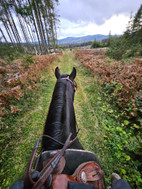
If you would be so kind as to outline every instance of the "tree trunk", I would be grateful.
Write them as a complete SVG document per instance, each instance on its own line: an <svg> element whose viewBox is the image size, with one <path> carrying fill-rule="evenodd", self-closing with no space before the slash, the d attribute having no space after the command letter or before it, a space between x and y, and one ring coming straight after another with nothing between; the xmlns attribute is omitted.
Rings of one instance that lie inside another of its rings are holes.
<svg viewBox="0 0 142 189"><path fill-rule="evenodd" d="M18 39L16 35L16 33L11 22L6 8L5 9L5 13L7 20L9 24L14 37L15 37L16 43L17 41L18 46L20 46L19 43L20 45L20 41ZM4 7L5 7L5 6L4 5Z"/></svg>
<svg viewBox="0 0 142 189"><path fill-rule="evenodd" d="M8 42L1 28L0 27L0 31L6 43L8 43Z"/></svg>
<svg viewBox="0 0 142 189"><path fill-rule="evenodd" d="M31 14L33 21L33 22L35 29L38 41L40 49L41 54L42 52L42 47L41 46L39 34L37 29L36 22L34 16L33 9L32 12L32 16ZM31 6L31 4L30 0L28 0L29 5Z"/></svg>
<svg viewBox="0 0 142 189"><path fill-rule="evenodd" d="M11 42L13 46L15 46L15 42L12 35L10 30L6 22L4 21L2 21L8 35Z"/></svg>
<svg viewBox="0 0 142 189"><path fill-rule="evenodd" d="M39 21L41 26L41 30L43 38L44 46L45 53L48 53L47 41L46 40L45 33L42 21L41 14L41 10L40 12L39 7L37 4L37 10L39 17ZM40 3L42 4L41 0ZM43 15L43 17L44 17L44 16Z"/></svg>
<svg viewBox="0 0 142 189"><path fill-rule="evenodd" d="M21 38L18 31L16 26L12 15L10 10L8 10L10 17L12 21L13 26L17 36L17 38L19 42L19 43L21 47Z"/></svg>
<svg viewBox="0 0 142 189"><path fill-rule="evenodd" d="M38 10L37 12L38 8L38 5L37 5L35 0L33 0L35 8L34 6L34 9L35 15L38 28L38 29L42 43L42 50L43 54L45 49L44 48L44 41L42 31L40 22L39 17Z"/></svg>

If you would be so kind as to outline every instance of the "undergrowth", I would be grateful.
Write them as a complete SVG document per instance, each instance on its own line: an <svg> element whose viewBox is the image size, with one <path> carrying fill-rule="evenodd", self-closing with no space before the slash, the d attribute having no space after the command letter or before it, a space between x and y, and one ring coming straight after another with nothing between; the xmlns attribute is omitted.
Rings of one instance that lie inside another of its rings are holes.
<svg viewBox="0 0 142 189"><path fill-rule="evenodd" d="M79 68L82 71L85 78L83 80L86 94L87 94L86 98L87 100L86 105L82 105L83 110L82 111L84 115L82 119L86 119L84 126L84 128L87 127L84 133L82 134L86 135L88 129L90 130L84 140L86 145L88 146L88 150L94 151L98 155L103 167L105 173L105 177L107 185L109 184L111 173L114 172L118 173L124 179L128 181L133 188L141 188L142 181L141 172L142 168L141 155L141 149L142 137L140 132L141 128L140 124L141 120L140 116L136 119L135 120L134 116L130 117L130 113L128 115L125 108L124 110L119 107L117 102L119 93L122 88L121 84L114 82L103 82L99 74L90 76L88 77L92 77L89 83L85 83L86 79L90 73L89 71L85 74L84 70ZM102 73L101 77L108 76L104 74L106 73L103 62L98 59L94 57L95 61L94 64L91 57L88 56L80 56L80 61L85 65L91 70L96 73ZM133 104L128 104L129 109L129 113L135 111L135 114L138 109L134 110ZM93 64L100 66L95 68ZM141 102L139 97L139 104L140 106ZM102 71L98 72L102 67ZM110 72L110 69L105 69ZM85 55L84 51L81 52ZM137 119L139 119L138 123ZM108 63L111 64L111 62Z"/></svg>
<svg viewBox="0 0 142 189"><path fill-rule="evenodd" d="M5 188L9 186L17 179L24 174L25 169L31 153L34 143L38 136L42 134L43 127L45 120L48 106L46 105L49 104L45 100L49 91L53 89L48 83L50 79L46 75L46 78L40 83L40 87L36 91L34 90L25 92L23 97L19 101L15 99L12 104L12 105L20 108L22 110L12 114L8 114L4 116L1 120L1 125L0 134L1 138L0 142L1 152L1 160L0 165L1 169L0 174L0 188ZM44 100L43 96L46 96ZM50 85L52 82L50 80ZM42 98L40 97L42 93Z"/></svg>
<svg viewBox="0 0 142 189"><path fill-rule="evenodd" d="M35 80L33 80L34 84L31 86L30 90L26 90L27 87L29 87L29 82L25 82L23 87L20 88L20 92L22 95L17 98L9 96L8 105L4 107L7 113L0 118L0 149L1 153L0 168L0 188L4 189L10 187L15 180L24 175L28 160L31 154L32 149L36 139L42 134L50 100L54 85L53 82L55 81L54 76L50 77L52 74L52 67L46 60L44 64L48 64L48 66L44 67L44 72L39 69L40 75L37 76L43 79L37 79L35 84ZM41 62L45 61L41 57ZM33 87L34 85L38 85L38 87ZM28 77L26 81L30 78L32 77ZM17 92L15 95L17 96Z"/></svg>
<svg viewBox="0 0 142 189"><path fill-rule="evenodd" d="M23 49L25 48L19 47L14 47L9 44L0 43L0 57L8 61L9 63L15 59L21 57L21 56L26 54L25 50Z"/></svg>
<svg viewBox="0 0 142 189"><path fill-rule="evenodd" d="M5 69L5 72L10 72L7 76L5 75L4 74L2 78L0 78L0 82L2 85L0 88L0 116L3 116L11 112L12 113L16 113L14 112L22 110L16 107L18 106L12 106L11 104L14 99L20 100L24 95L23 91L28 91L35 89L39 87L39 83L42 81L42 77L41 72L44 72L49 65L50 64L59 56L55 55L49 56L44 55L46 56L40 56L40 59L37 55L35 58L32 56L25 56L22 61L22 65L13 65L3 68L5 67L0 67L0 71ZM14 73L13 68L18 69L18 72Z"/></svg>

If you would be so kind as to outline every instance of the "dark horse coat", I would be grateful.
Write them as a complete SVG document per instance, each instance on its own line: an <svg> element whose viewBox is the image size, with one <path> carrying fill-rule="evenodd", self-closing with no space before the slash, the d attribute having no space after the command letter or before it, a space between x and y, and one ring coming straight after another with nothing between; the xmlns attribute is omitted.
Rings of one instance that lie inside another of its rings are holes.
<svg viewBox="0 0 142 189"><path fill-rule="evenodd" d="M50 106L46 121L43 134L52 137L58 141L61 142L59 143L56 142L49 138L45 137L43 137L42 144L43 151L49 150L53 150L62 148L64 146L60 144L61 143L62 143L64 144L71 131L72 135L72 139L76 137L77 133L76 128L76 121L74 107L73 103L74 101L75 88L74 84L74 80L76 76L76 70L74 67L70 75L64 74L61 75L58 66L55 70L55 73L57 80L54 90L51 103ZM77 138L73 144L72 144L70 148L81 149L83 149Z"/></svg>

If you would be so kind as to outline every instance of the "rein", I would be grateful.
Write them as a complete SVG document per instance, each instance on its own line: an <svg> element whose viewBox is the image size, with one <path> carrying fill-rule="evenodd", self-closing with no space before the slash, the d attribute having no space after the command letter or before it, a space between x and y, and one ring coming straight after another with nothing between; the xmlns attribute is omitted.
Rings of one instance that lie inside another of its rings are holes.
<svg viewBox="0 0 142 189"><path fill-rule="evenodd" d="M32 166L39 144L40 140L42 136L37 139L35 144L28 164L26 173L26 177L24 181L24 189L30 188L37 189L41 188L45 183L48 188L51 184L52 180L52 175L51 175L55 167L56 167L60 160L63 156L66 149L76 140L77 136L72 140L70 140L72 133L70 133L62 149L57 152L52 158L45 166L39 174L39 177L37 181L34 181L32 178L32 173L36 172L36 170L33 171ZM48 137L50 136L47 135L42 135ZM55 139L52 138L51 136L50 139L51 137L54 141ZM57 140L56 142L58 142Z"/></svg>
<svg viewBox="0 0 142 189"><path fill-rule="evenodd" d="M66 144L61 142L60 142L52 137L48 135L43 135L39 137L36 141L36 144L38 140L39 141L38 144L39 145L40 140L42 137L46 137L51 139L59 144L61 144L63 146ZM68 143L68 147L72 146L70 145L74 143L78 136L80 130L78 127L78 131L76 137L73 138L75 139L70 140L69 145ZM39 156L35 165L34 169L36 170L38 164L40 159L40 157L42 153L42 150L39 154ZM38 149L38 146L37 147Z"/></svg>
<svg viewBox="0 0 142 189"><path fill-rule="evenodd" d="M39 139L39 141L42 137L46 137L51 139L59 144L61 144L63 146L66 144L61 142L60 142L52 137L48 135L44 135L40 136L37 140ZM78 127L78 132L75 134L77 134L75 138L74 136L74 139L70 140L70 145L69 146L77 139L80 129Z"/></svg>

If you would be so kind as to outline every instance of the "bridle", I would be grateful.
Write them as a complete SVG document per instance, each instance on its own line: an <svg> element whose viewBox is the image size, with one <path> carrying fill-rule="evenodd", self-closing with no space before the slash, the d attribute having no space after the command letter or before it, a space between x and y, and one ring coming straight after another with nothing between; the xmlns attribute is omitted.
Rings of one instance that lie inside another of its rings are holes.
<svg viewBox="0 0 142 189"><path fill-rule="evenodd" d="M68 75L67 78L60 78L68 81L73 85L73 86L76 92L77 88L77 84L74 79L73 82L69 77Z"/></svg>

